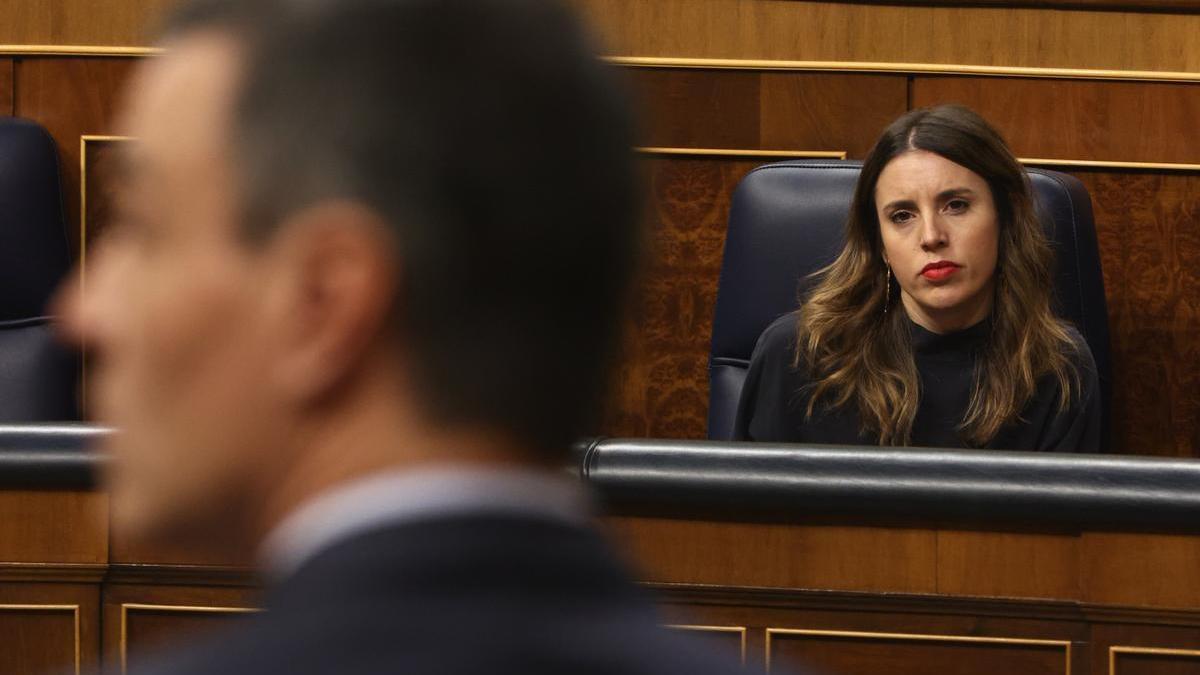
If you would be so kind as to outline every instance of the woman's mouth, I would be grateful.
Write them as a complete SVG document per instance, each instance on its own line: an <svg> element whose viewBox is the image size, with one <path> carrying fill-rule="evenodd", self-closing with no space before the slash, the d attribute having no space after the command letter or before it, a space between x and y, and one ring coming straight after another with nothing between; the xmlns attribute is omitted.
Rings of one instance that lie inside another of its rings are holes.
<svg viewBox="0 0 1200 675"><path fill-rule="evenodd" d="M957 272L961 268L958 264L948 261L938 261L927 264L920 273L925 279L932 281L940 281L948 278Z"/></svg>

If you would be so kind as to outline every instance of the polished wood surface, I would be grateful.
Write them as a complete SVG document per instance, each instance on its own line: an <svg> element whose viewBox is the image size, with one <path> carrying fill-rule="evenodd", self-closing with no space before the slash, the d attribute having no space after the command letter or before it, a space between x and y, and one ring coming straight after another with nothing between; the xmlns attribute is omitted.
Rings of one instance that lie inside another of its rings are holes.
<svg viewBox="0 0 1200 675"><path fill-rule="evenodd" d="M0 675L27 675L41 673L78 673L93 669L99 664L99 586L61 583L0 583Z"/></svg>
<svg viewBox="0 0 1200 675"><path fill-rule="evenodd" d="M1010 8L1016 7L1048 9L1083 9L1183 13L1200 11L1200 6L1193 0L889 0L831 0L856 4L876 5L880 4L924 6Z"/></svg>
<svg viewBox="0 0 1200 675"><path fill-rule="evenodd" d="M119 101L121 88L136 62L132 59L119 57L73 58L38 57L20 59L16 66L16 115L36 120L47 128L58 146L60 153L68 232L73 251L78 252L80 212L80 155L81 137L85 135L105 135L114 133L114 114Z"/></svg>
<svg viewBox="0 0 1200 675"><path fill-rule="evenodd" d="M850 157L864 157L880 130L907 109L907 77L902 75L824 74L785 72L627 69L646 109L643 145L659 147L690 147L702 140L705 148L769 148L774 150L839 151Z"/></svg>
<svg viewBox="0 0 1200 675"><path fill-rule="evenodd" d="M1022 67L1109 69L1144 71L1200 71L1200 16L1123 12L873 5L778 0L574 0L594 21L611 54L640 56L819 61L965 64Z"/></svg>
<svg viewBox="0 0 1200 675"><path fill-rule="evenodd" d="M50 0L34 2L27 0L0 0L0 15L5 19L0 24L0 44L19 45L131 45L144 44L150 36L149 28L164 7L171 5L174 0L125 0L98 3L90 0Z"/></svg>
<svg viewBox="0 0 1200 675"><path fill-rule="evenodd" d="M13 59L0 59L0 115L12 115L14 111L14 63Z"/></svg>
<svg viewBox="0 0 1200 675"><path fill-rule="evenodd" d="M776 629L770 632L768 655L770 665L792 665L824 673L853 673L857 675L922 675L928 673L951 673L955 675L986 675L996 673L1022 673L1032 675L1070 675L1070 644L1048 644L1024 642L1017 639L994 638L986 640L969 636L937 636L900 634Z"/></svg>
<svg viewBox="0 0 1200 675"><path fill-rule="evenodd" d="M997 127L1019 157L1136 162L1200 163L1200 134L1195 134L1195 120L1200 117L1200 85L1142 82L1112 82L1021 78L917 77L912 80L912 108L946 103L961 103L977 111Z"/></svg>
<svg viewBox="0 0 1200 675"><path fill-rule="evenodd" d="M104 588L103 609L103 642L106 658L120 663L122 673L128 656L158 650L170 649L173 643L194 639L227 626L252 612L258 599L255 591L246 587L211 585L202 586L111 583Z"/></svg>
<svg viewBox="0 0 1200 675"><path fill-rule="evenodd" d="M1107 674L1110 657L1126 672L1167 675L1193 668L1200 634L1200 537L1130 532L1024 530L834 519L803 519L756 522L623 515L599 520L660 604L663 622L710 644L736 653L744 647L748 672L761 672L766 664L827 667L831 673L988 672ZM170 642L230 625L260 603L254 577L227 557L115 540L109 554L104 493L93 493L88 508L63 508L79 499L80 493L45 491L37 502L45 508L27 509L28 492L0 492L0 522L22 522L21 540L37 555L18 553L11 537L0 537L9 546L0 552L0 636L7 638L0 656L0 674L69 668L74 659L76 614L82 667L170 647ZM80 546L77 532L87 523L99 523L84 555L60 553ZM1074 666L1064 670L1068 651ZM96 565L71 562L101 559Z"/></svg>
<svg viewBox="0 0 1200 675"><path fill-rule="evenodd" d="M0 561L18 563L45 563L87 565L104 563L108 561L107 494L92 492L6 491L0 493Z"/></svg>

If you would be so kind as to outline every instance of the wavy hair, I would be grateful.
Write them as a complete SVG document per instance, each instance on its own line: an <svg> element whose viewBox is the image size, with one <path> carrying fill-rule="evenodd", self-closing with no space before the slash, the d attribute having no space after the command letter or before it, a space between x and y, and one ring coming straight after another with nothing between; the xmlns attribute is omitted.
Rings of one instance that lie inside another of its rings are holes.
<svg viewBox="0 0 1200 675"><path fill-rule="evenodd" d="M1079 372L1067 355L1076 349L1067 324L1055 316L1051 304L1053 254L1036 213L1028 176L997 132L977 114L965 107L948 105L909 112L887 127L863 163L846 226L846 244L834 262L813 276L814 285L797 312L798 339L794 365L809 369L813 384L806 388L808 418L818 404L833 408L855 405L865 433L877 437L880 445L908 445L920 398L920 384L914 357L909 320L887 273L874 192L881 172L894 157L915 149L935 153L976 173L987 182L997 210L999 237L990 333L975 366L970 402L958 428L964 442L983 447L1004 425L1017 419L1043 376L1049 374L1060 384L1060 410L1065 410L1080 385ZM885 311L890 301L899 311Z"/></svg>

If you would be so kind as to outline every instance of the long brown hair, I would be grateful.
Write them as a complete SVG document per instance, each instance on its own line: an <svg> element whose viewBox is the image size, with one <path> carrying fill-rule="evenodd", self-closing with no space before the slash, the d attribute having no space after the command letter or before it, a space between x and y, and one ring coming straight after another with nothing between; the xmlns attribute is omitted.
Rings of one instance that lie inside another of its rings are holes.
<svg viewBox="0 0 1200 675"><path fill-rule="evenodd" d="M1017 418L1043 376L1050 373L1060 386L1060 410L1065 409L1079 384L1079 374L1067 354L1076 348L1066 323L1054 316L1051 304L1053 254L1036 214L1029 178L998 133L977 114L961 106L948 105L908 112L887 128L864 161L846 226L846 245L833 263L814 275L817 283L799 308L796 365L810 370L813 384L807 388L809 417L818 403L833 408L855 404L865 433L877 436L882 445L908 445L920 398L920 383L914 359L909 318L898 301L899 291L887 274L875 200L875 186L884 167L896 156L915 149L933 152L978 174L988 183L998 216L999 238L990 333L976 363L971 398L959 430L965 442L983 447L1007 423Z"/></svg>

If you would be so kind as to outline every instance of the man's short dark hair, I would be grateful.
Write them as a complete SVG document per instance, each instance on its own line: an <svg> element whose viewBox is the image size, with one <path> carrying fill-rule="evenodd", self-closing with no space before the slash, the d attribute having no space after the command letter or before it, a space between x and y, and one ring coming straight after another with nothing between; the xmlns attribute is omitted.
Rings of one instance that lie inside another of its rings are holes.
<svg viewBox="0 0 1200 675"><path fill-rule="evenodd" d="M324 199L351 198L369 206L394 227L401 263L401 285L394 309L396 331L409 347L419 395L435 421L501 430L538 451L560 452L596 419L621 328L621 313L640 242L631 152L633 135L628 109L609 68L596 59L581 24L561 3L541 0L328 0L273 2L201 0L184 6L167 23L168 34L203 28L232 28L246 50L244 78L235 110L233 136L248 238L263 241L287 213Z"/></svg>

